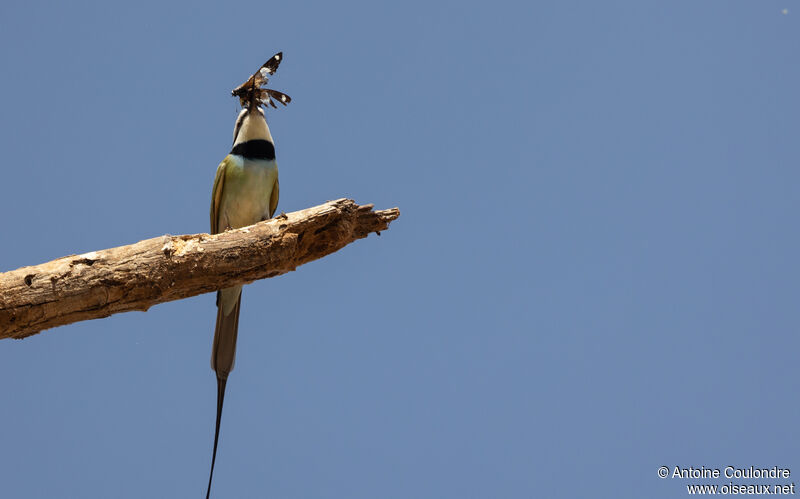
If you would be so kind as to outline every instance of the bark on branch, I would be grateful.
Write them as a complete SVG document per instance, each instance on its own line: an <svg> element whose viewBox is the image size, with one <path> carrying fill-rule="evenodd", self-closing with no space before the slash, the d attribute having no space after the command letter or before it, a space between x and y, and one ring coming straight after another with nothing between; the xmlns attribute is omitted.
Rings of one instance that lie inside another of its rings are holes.
<svg viewBox="0 0 800 499"><path fill-rule="evenodd" d="M360 206L350 199L340 199L243 228L215 235L201 234L156 237L130 245L64 257L40 265L25 267L0 274L0 338L24 338L46 329L79 321L104 317L121 312L136 310L144 311L156 304L189 297L226 287L284 274L303 264L325 256L370 233L388 229L389 222L399 217L398 208L372 212L373 205Z"/></svg>

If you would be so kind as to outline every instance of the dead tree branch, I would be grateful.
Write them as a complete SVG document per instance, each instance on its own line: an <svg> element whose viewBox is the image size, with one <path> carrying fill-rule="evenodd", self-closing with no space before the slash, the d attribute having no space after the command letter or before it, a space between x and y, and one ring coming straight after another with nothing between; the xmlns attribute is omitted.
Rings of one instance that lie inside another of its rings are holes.
<svg viewBox="0 0 800 499"><path fill-rule="evenodd" d="M130 245L64 257L40 265L25 267L0 274L0 338L24 338L46 329L79 321L106 317L116 313L137 310L144 311L156 304L189 297L290 272L303 264L323 257L370 233L388 229L389 223L399 217L398 208L372 212L373 205L360 206L350 199L339 199L314 207L284 215L251 226L214 235L202 234L157 237Z"/></svg>

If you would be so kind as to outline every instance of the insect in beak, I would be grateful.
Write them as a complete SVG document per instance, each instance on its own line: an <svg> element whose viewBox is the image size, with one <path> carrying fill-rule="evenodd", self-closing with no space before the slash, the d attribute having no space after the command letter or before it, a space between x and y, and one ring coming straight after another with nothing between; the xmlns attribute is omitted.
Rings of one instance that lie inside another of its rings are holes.
<svg viewBox="0 0 800 499"><path fill-rule="evenodd" d="M276 107L274 100L286 106L292 100L289 96L281 92L263 87L267 84L270 75L274 74L283 58L282 52L279 52L262 65L249 79L232 91L232 96L239 98L242 107L249 108L260 106L269 106Z"/></svg>

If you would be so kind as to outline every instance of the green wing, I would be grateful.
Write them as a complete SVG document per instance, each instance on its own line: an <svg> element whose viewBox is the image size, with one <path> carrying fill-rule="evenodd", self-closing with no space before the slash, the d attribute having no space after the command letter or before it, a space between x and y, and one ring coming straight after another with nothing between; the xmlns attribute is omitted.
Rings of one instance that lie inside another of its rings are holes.
<svg viewBox="0 0 800 499"><path fill-rule="evenodd" d="M220 232L219 223L219 211L222 201L222 196L227 168L230 163L229 157L226 156L217 168L216 174L213 186L210 211L210 234L216 234Z"/></svg>
<svg viewBox="0 0 800 499"><path fill-rule="evenodd" d="M277 208L278 203L279 199L279 182L277 176L276 176L274 184L272 189L271 194L269 205L269 217L272 218Z"/></svg>

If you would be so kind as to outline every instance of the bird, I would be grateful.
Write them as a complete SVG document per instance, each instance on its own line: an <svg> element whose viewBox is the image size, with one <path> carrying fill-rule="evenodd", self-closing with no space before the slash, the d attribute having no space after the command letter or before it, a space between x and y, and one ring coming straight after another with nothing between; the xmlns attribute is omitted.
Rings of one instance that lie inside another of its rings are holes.
<svg viewBox="0 0 800 499"><path fill-rule="evenodd" d="M233 97L238 97L243 108L239 113L234 128L232 149L217 168L213 186L210 213L210 234L216 234L232 229L244 227L272 218L277 208L279 197L278 169L275 157L274 143L262 106L275 106L273 99L286 106L291 100L287 95L271 89L262 88L281 62L283 55L280 51L262 65L247 81L232 91ZM241 301L242 285L219 289L216 300L217 312L210 367L215 371L217 380L217 406L215 431L211 467L206 498L210 498L210 493L217 450L224 397L227 380L234 366Z"/></svg>

